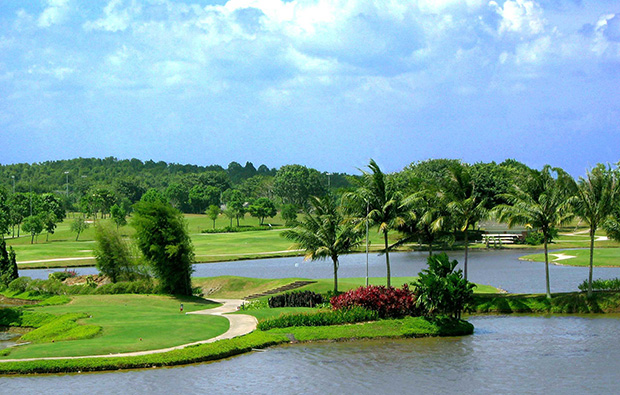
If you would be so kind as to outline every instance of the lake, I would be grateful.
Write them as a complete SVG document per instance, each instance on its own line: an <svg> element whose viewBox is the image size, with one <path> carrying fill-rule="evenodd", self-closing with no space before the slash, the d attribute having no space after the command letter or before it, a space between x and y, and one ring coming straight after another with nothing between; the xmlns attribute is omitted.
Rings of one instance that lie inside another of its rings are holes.
<svg viewBox="0 0 620 395"><path fill-rule="evenodd" d="M496 286L512 293L545 293L545 280L544 263L517 260L521 256L533 253L533 250L475 250L470 252L468 266L469 281ZM304 261L303 257L288 257L286 258L258 259L253 260L200 264L194 265L194 277L207 277L225 275L232 275L261 278L281 278L296 277L317 279L334 277L331 261ZM565 292L578 291L577 286L588 277L588 268L550 265L550 279L552 292ZM427 252L401 252L390 254L392 276L414 276L426 267ZM351 254L340 257L339 278L366 276L366 254ZM369 277L385 277L385 256L378 254L369 254ZM620 277L620 267L616 268L594 268L594 278L611 278ZM47 278L49 273L63 269L35 269L20 271L20 275L35 278ZM461 268L464 255L464 251L452 251L448 253L451 259L457 259ZM97 270L93 267L75 268L79 274L96 274Z"/></svg>
<svg viewBox="0 0 620 395"><path fill-rule="evenodd" d="M620 341L620 320L618 316L567 316L539 317L517 316L481 316L468 318L476 327L474 335L463 337L360 341L337 343L317 343L280 346L216 362L172 368L90 374L54 375L0 378L2 394L67 394L120 394L131 393L170 394L182 393L239 394L341 394L345 393L368 394L396 393L513 394L611 394L620 393Z"/></svg>

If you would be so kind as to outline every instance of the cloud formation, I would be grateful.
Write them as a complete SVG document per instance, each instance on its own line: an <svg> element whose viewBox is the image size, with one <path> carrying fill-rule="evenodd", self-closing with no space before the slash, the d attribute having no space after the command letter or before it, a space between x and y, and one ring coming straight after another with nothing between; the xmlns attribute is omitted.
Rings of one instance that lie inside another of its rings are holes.
<svg viewBox="0 0 620 395"><path fill-rule="evenodd" d="M231 130L251 138L267 133L282 136L273 129L298 129L300 134L327 136L340 128L361 141L372 135L372 128L396 129L400 138L421 137L430 148L435 140L429 133L447 137L455 128L470 138L476 129L511 129L529 135L535 127L553 128L548 122L536 123L555 102L583 121L564 120L567 130L594 129L613 123L617 108L601 106L587 99L587 93L617 80L620 63L620 17L613 1L592 2L515 0L285 0L231 0L214 4L166 0L119 0L84 2L45 0L38 6L13 3L0 10L0 89L8 93L1 101L0 125L18 130L40 125L69 130L86 130L85 125L116 137L124 124L136 129L156 118L166 120L167 128L188 136L208 130L214 140L222 141ZM370 144L363 143L364 156L372 156ZM610 101L613 93L599 92ZM591 103L591 108L578 108L585 102Z"/></svg>

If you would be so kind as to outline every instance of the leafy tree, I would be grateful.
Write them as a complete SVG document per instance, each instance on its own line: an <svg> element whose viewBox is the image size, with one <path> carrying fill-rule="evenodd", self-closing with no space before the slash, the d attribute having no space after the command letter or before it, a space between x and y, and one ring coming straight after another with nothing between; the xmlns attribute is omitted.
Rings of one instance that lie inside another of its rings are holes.
<svg viewBox="0 0 620 395"><path fill-rule="evenodd" d="M141 183L138 179L131 177L127 177L127 178L116 180L115 185L115 189L119 197L123 197L128 199L132 204L138 202L142 196L146 191L146 189Z"/></svg>
<svg viewBox="0 0 620 395"><path fill-rule="evenodd" d="M49 234L54 234L55 230L56 229L58 220L53 212L45 212L40 214L43 224L44 229L46 232L46 242L50 241L49 240Z"/></svg>
<svg viewBox="0 0 620 395"><path fill-rule="evenodd" d="M209 205L219 205L220 201L220 190L216 187L212 186L196 185L190 189L189 194L189 202L192 207L192 213L200 213L204 212Z"/></svg>
<svg viewBox="0 0 620 395"><path fill-rule="evenodd" d="M515 225L529 225L542 232L545 258L546 296L551 299L549 275L548 243L551 239L555 229L566 223L573 217L568 200L572 193L571 189L575 181L565 172L559 168L552 168L546 164L541 171L531 170L524 186L514 185L510 192L503 197L509 203L497 206L494 210L499 220L505 222L511 227ZM555 178L552 172L556 173Z"/></svg>
<svg viewBox="0 0 620 395"><path fill-rule="evenodd" d="M297 221L298 209L295 205L291 204L285 204L284 206L283 204L281 211L281 215L283 219L285 222L286 226L293 226L297 224Z"/></svg>
<svg viewBox="0 0 620 395"><path fill-rule="evenodd" d="M15 279L19 277L18 268L16 261L16 256L11 246L7 252L6 243L4 237L0 237L0 283L8 284Z"/></svg>
<svg viewBox="0 0 620 395"><path fill-rule="evenodd" d="M185 211L189 205L189 190L186 184L178 183L172 183L165 189L165 195L174 207L180 210Z"/></svg>
<svg viewBox="0 0 620 395"><path fill-rule="evenodd" d="M165 196L160 192L156 189L152 188L148 190L142 195L140 202L153 203L157 202L162 203L166 203L168 202Z"/></svg>
<svg viewBox="0 0 620 395"><path fill-rule="evenodd" d="M79 217L73 220L70 225L70 229L71 231L76 233L76 239L74 240L78 241L80 234L89 227L89 225L83 218Z"/></svg>
<svg viewBox="0 0 620 395"><path fill-rule="evenodd" d="M33 244L35 239L44 229L45 225L41 215L33 215L25 218L22 226L23 230L31 234L31 244Z"/></svg>
<svg viewBox="0 0 620 395"><path fill-rule="evenodd" d="M455 260L450 260L447 254L442 253L435 255L429 256L427 260L428 268L421 271L418 275L418 280L412 284L416 289L416 293L418 297L416 304L425 311L425 315L432 316L439 314L451 316L453 318L460 318L465 306L473 301L473 290L476 286L469 282L464 278L461 270L453 271L459 263Z"/></svg>
<svg viewBox="0 0 620 395"><path fill-rule="evenodd" d="M187 230L187 226L181 212L174 208L170 204L159 201L147 202L141 201L135 206L132 224L136 228L135 239L138 247L158 278L163 292L173 294L192 295L191 282L192 265L194 257L193 248Z"/></svg>
<svg viewBox="0 0 620 395"><path fill-rule="evenodd" d="M216 221L218 217L221 212L221 208L216 205L210 205L206 211L206 215L213 221L213 229L215 229Z"/></svg>
<svg viewBox="0 0 620 395"><path fill-rule="evenodd" d="M113 283L123 280L129 281L135 279L135 265L129 247L118 232L109 225L102 222L95 226L95 238L96 244L94 249L96 260L96 266L99 271L110 278Z"/></svg>
<svg viewBox="0 0 620 395"><path fill-rule="evenodd" d="M252 198L256 198L263 197L270 198L272 194L273 184L273 177L261 175L257 175L255 176L244 180L238 185L237 189L243 193L245 197Z"/></svg>
<svg viewBox="0 0 620 395"><path fill-rule="evenodd" d="M371 159L369 165L371 172L363 171L363 176L358 180L359 186L356 191L345 194L343 197L347 205L349 213L355 217L360 227L364 225L367 220L370 224L378 226L378 231L383 234L384 242L384 252L386 257L387 281L387 287L391 286L391 274L389 256L389 247L388 235L390 230L394 230L405 223L404 216L405 212L401 204L401 198L400 194L389 181L387 176L383 173L375 161Z"/></svg>
<svg viewBox="0 0 620 395"><path fill-rule="evenodd" d="M231 189L224 192L223 198L226 204L227 209L231 209L237 222L237 227L239 227L239 219L244 217L245 213L245 198L241 192L235 189Z"/></svg>
<svg viewBox="0 0 620 395"><path fill-rule="evenodd" d="M127 224L127 212L124 207L117 205L119 204L114 204L110 209L110 214L112 219L116 225L117 231L121 225L122 226L123 226Z"/></svg>
<svg viewBox="0 0 620 395"><path fill-rule="evenodd" d="M345 222L341 208L337 206L331 196L327 195L322 198L314 197L310 200L312 209L294 229L287 230L282 233L283 237L295 241L299 247L306 251L306 259L314 260L330 258L333 264L334 276L334 292L338 293L338 280L339 256L348 252L360 243L362 233L349 222Z"/></svg>
<svg viewBox="0 0 620 395"><path fill-rule="evenodd" d="M11 223L11 215L9 203L7 194L4 189L0 188L0 237L4 237L4 234L8 233L9 227Z"/></svg>
<svg viewBox="0 0 620 395"><path fill-rule="evenodd" d="M301 165L287 165L281 167L275 175L273 188L275 195L279 197L284 204L294 204L300 207L306 207L307 200L312 196L323 196L326 192L327 181L324 175L314 169L311 169Z"/></svg>
<svg viewBox="0 0 620 395"><path fill-rule="evenodd" d="M277 210L273 202L266 198L258 198L247 208L251 216L258 218L260 225L263 225L265 217L273 218L277 214Z"/></svg>
<svg viewBox="0 0 620 395"><path fill-rule="evenodd" d="M588 297L592 297L592 286L595 234L597 230L608 218L613 213L614 205L618 205L618 198L620 197L619 182L617 175L612 169L601 164L599 164L587 172L586 178L580 178L576 194L571 200L574 209L576 214L589 225L590 247L589 272L588 283Z"/></svg>
<svg viewBox="0 0 620 395"><path fill-rule="evenodd" d="M30 200L27 194L21 193L16 193L11 196L10 202L11 212L11 219L12 223L17 225L18 229L17 236L20 237L20 232L21 224L25 217L29 215Z"/></svg>

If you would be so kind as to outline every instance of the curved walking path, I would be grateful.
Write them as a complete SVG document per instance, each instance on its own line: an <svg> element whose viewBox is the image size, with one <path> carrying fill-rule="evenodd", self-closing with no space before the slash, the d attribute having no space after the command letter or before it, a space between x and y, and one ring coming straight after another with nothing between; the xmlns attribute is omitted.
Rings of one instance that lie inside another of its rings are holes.
<svg viewBox="0 0 620 395"><path fill-rule="evenodd" d="M249 333L255 330L257 325L257 319L252 316L243 314L225 315L227 313L235 312L246 301L234 299L211 299L218 303L222 303L222 306L215 308L196 311L185 313L187 314L210 315L217 315L222 316L228 319L230 323L228 331L216 337L204 340L162 349L123 353L65 357L49 357L0 360L0 363L5 362L17 362L43 360L50 360L73 359L96 358L120 357L137 356L161 353L184 348L190 346L215 342L219 340L230 339Z"/></svg>

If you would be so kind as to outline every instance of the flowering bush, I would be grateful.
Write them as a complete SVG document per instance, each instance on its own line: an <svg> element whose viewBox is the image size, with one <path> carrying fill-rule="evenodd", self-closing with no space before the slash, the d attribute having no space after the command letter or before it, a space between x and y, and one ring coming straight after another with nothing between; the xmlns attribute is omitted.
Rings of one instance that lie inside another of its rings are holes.
<svg viewBox="0 0 620 395"><path fill-rule="evenodd" d="M409 288L406 283L401 289L392 287L376 286L361 287L333 297L330 301L334 310L347 309L357 305L372 311L376 311L380 318L397 318L409 315L419 315L416 306L416 295Z"/></svg>

